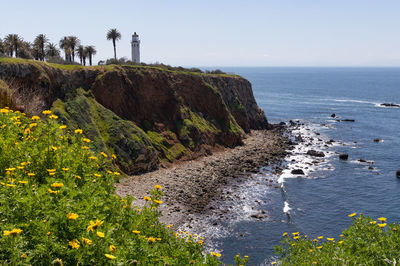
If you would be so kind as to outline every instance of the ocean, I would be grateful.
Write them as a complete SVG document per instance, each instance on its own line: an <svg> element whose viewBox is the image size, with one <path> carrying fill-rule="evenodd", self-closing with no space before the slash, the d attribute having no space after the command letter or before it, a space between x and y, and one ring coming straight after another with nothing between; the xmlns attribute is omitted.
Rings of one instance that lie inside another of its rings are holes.
<svg viewBox="0 0 400 266"><path fill-rule="evenodd" d="M226 202L221 204L235 206L229 219L220 226L214 226L206 221L197 227L209 241L208 248L220 251L224 263L233 263L233 258L236 254L249 255L249 265L268 265L276 259L273 250L274 246L279 245L283 233L299 231L311 237L321 236L336 237L352 223L347 214L356 212L376 218L382 216L387 217L389 223L400 222L400 180L395 177L396 170L400 169L400 108L381 107L380 103L391 103L400 104L400 68L302 68L292 67L266 68L257 67L253 68L220 68L226 72L240 74L252 83L254 95L258 104L265 112L270 123L297 121L300 125L291 132L291 138L301 135L305 141L297 146L285 160L282 174L274 174L266 167L262 173L255 175L233 192L240 196L236 202ZM325 152L325 157L317 159L306 154L311 149ZM267 215L263 220L252 219L251 214L261 210ZM305 172L304 176L291 175L291 170L300 168ZM350 156L346 162L338 159L338 153L346 153ZM337 119L351 119L355 122L338 122ZM273 186L266 186L270 179L274 181ZM330 140L334 140L333 145L325 145ZM378 137L381 141L375 142Z"/></svg>

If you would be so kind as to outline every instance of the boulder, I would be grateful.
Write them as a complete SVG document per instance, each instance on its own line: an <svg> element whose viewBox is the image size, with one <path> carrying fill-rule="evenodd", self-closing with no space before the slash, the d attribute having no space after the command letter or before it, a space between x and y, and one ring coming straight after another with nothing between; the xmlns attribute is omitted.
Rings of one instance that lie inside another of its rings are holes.
<svg viewBox="0 0 400 266"><path fill-rule="evenodd" d="M373 141L377 143L380 142L382 142L382 139L378 138L374 138L374 140Z"/></svg>
<svg viewBox="0 0 400 266"><path fill-rule="evenodd" d="M298 175L304 175L304 171L301 169L293 169L291 172L291 174Z"/></svg>
<svg viewBox="0 0 400 266"><path fill-rule="evenodd" d="M396 173L396 177L399 178L400 178L400 170L397 170Z"/></svg>
<svg viewBox="0 0 400 266"><path fill-rule="evenodd" d="M331 115L332 118L335 118L336 116L335 112L334 114L333 112Z"/></svg>
<svg viewBox="0 0 400 266"><path fill-rule="evenodd" d="M349 155L347 154L340 154L339 157L340 160L348 160Z"/></svg>
<svg viewBox="0 0 400 266"><path fill-rule="evenodd" d="M325 157L325 155L322 151L308 150L307 152L307 156L308 155L315 157Z"/></svg>

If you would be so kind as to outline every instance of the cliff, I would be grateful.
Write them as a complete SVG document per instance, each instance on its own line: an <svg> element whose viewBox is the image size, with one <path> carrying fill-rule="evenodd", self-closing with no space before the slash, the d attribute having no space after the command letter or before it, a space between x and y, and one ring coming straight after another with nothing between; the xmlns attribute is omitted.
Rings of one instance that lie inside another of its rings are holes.
<svg viewBox="0 0 400 266"><path fill-rule="evenodd" d="M268 128L268 122L263 112L257 105L252 93L251 84L241 76L193 73L185 71L171 71L160 68L145 66L103 66L89 67L56 65L36 61L7 58L0 58L0 103L15 106L31 115L40 114L42 110L51 109L71 129L82 128L87 136L93 140L93 148L117 154L117 163L124 172L130 174L147 171L157 168L160 163L166 163L181 159L191 158L209 153L213 147L220 145L230 147L241 144L244 133L252 129Z"/></svg>

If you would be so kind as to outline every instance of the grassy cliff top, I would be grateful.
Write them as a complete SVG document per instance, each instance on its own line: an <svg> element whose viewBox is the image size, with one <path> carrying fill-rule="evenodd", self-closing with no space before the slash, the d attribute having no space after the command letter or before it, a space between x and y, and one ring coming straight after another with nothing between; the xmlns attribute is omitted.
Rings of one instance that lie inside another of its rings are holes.
<svg viewBox="0 0 400 266"><path fill-rule="evenodd" d="M157 65L158 66L150 65L107 65L85 66L72 64L68 65L51 63L44 62L35 60L18 58L4 57L0 57L0 64L29 64L34 65L40 67L45 66L63 70L71 71L76 70L100 70L111 71L118 67L130 68L135 69L144 69L164 71L173 73L182 74L190 74L202 76L220 77L243 78L239 75L222 73L224 74L206 73L196 72L186 68L177 67L169 68Z"/></svg>

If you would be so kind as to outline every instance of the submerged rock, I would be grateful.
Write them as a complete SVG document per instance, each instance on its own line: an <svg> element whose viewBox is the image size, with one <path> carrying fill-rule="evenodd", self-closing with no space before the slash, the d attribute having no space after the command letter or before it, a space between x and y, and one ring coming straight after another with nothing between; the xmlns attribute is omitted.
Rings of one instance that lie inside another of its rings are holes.
<svg viewBox="0 0 400 266"><path fill-rule="evenodd" d="M339 157L340 160L348 160L349 155L347 154L340 154Z"/></svg>

